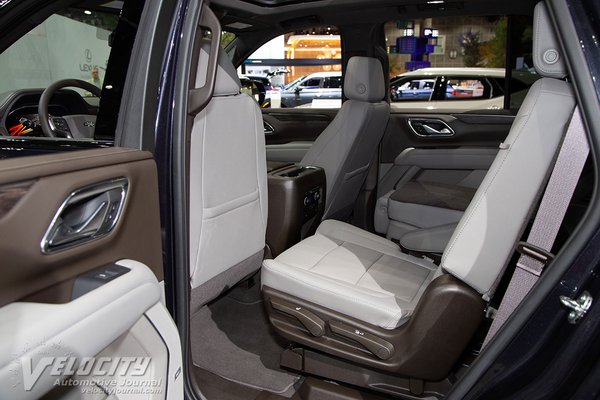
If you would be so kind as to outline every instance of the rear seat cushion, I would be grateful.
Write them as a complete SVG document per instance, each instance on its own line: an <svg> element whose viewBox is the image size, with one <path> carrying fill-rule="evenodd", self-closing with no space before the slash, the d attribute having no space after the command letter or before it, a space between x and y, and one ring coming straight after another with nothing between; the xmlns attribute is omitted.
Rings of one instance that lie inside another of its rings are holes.
<svg viewBox="0 0 600 400"><path fill-rule="evenodd" d="M386 329L394 329L408 319L429 282L440 273L436 265L402 253L397 245L392 242L345 223L328 219L320 225L315 235L304 240L286 251L273 260L263 261L262 278L263 285L324 306L334 311Z"/></svg>

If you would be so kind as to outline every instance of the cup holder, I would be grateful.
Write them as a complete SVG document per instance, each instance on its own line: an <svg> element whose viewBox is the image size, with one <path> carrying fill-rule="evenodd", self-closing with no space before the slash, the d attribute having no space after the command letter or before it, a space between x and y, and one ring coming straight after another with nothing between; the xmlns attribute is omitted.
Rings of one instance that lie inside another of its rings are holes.
<svg viewBox="0 0 600 400"><path fill-rule="evenodd" d="M278 174L279 176L284 177L293 178L297 177L310 170L314 170L315 168L316 167L306 166L302 166L304 167L299 167L289 170L284 171Z"/></svg>

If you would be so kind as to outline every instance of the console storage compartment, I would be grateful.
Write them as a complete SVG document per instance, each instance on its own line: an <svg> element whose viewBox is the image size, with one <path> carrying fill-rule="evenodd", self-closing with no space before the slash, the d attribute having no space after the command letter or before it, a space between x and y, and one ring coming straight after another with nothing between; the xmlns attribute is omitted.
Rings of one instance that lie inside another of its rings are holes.
<svg viewBox="0 0 600 400"><path fill-rule="evenodd" d="M272 165L268 165L268 188L269 196L267 234L266 241L274 258L288 248L314 233L320 222L324 211L326 188L326 181L324 169L318 167L293 165L287 165L278 167Z"/></svg>

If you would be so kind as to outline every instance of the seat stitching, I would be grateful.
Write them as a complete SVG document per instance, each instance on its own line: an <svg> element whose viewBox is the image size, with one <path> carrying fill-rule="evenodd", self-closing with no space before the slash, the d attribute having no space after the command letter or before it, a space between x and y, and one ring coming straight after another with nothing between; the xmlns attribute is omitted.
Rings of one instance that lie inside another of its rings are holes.
<svg viewBox="0 0 600 400"><path fill-rule="evenodd" d="M373 261L369 267L365 269L365 271L359 278L354 284L358 286L360 281L369 271L373 266L374 265L385 256L385 254L381 254L375 261ZM371 249L366 249L369 250ZM361 247L360 245L359 247ZM394 297L396 297L395 295Z"/></svg>
<svg viewBox="0 0 600 400"><path fill-rule="evenodd" d="M399 312L396 310L380 304L375 304L367 300L367 301L360 300L342 293L333 291L328 289L317 286L301 278L293 277L289 275L282 273L280 269L276 271L269 267L262 266L270 270L274 273L278 273L300 281L310 287L342 297L351 301L358 304L362 304L367 305L374 308L386 311L393 314L397 314ZM281 263L291 268L298 268L288 264ZM317 273L311 272L314 275L318 275ZM299 269L302 271L310 271ZM390 297L396 297L394 296L387 296ZM334 280L336 279L330 278Z"/></svg>
<svg viewBox="0 0 600 400"><path fill-rule="evenodd" d="M342 246L345 242L344 241L339 245L338 245L332 249L326 252L312 267L306 270L307 271L311 271L316 267L318 266L321 261L335 250ZM288 265L287 263L286 265Z"/></svg>

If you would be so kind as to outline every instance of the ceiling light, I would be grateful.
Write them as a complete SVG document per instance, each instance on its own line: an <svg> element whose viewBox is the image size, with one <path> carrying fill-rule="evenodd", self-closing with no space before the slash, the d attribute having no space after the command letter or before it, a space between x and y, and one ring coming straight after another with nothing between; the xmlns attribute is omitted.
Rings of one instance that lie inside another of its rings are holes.
<svg viewBox="0 0 600 400"><path fill-rule="evenodd" d="M442 0L428 0L427 3L428 4L442 4L446 1Z"/></svg>
<svg viewBox="0 0 600 400"><path fill-rule="evenodd" d="M89 10L84 10L84 14L89 15L90 15L93 13Z"/></svg>

